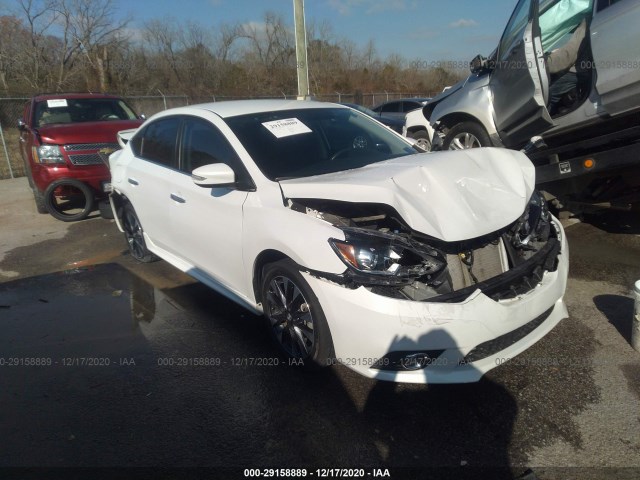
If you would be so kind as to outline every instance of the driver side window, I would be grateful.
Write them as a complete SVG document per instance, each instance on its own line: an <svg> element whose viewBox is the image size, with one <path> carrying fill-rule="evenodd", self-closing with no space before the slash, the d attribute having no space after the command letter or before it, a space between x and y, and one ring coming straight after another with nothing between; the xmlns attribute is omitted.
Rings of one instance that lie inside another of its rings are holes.
<svg viewBox="0 0 640 480"><path fill-rule="evenodd" d="M219 163L224 163L235 169L235 167L239 161L235 152L219 130L213 125L206 121L194 118L185 119L183 134L180 170L189 174L195 169L205 165Z"/></svg>
<svg viewBox="0 0 640 480"><path fill-rule="evenodd" d="M248 174L236 152L219 129L208 121L194 117L184 117L184 123L182 135L180 158L180 171L189 174L195 169L205 165L220 163L224 163L234 170L237 182L241 185L248 185L252 184Z"/></svg>
<svg viewBox="0 0 640 480"><path fill-rule="evenodd" d="M522 38L525 28L528 23L531 9L532 0L520 0L514 11L501 39L499 47L498 56L499 61L506 61L508 58L513 48Z"/></svg>

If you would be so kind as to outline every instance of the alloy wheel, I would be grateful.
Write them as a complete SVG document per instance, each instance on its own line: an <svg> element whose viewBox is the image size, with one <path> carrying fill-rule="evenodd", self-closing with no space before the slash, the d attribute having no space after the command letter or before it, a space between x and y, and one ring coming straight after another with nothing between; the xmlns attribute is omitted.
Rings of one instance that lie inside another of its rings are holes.
<svg viewBox="0 0 640 480"><path fill-rule="evenodd" d="M449 146L449 150L458 150L474 148L480 148L482 145L478 138L474 135L467 132L463 132L456 135L451 141Z"/></svg>
<svg viewBox="0 0 640 480"><path fill-rule="evenodd" d="M315 340L315 325L313 316L308 302L301 290L291 279L285 276L275 276L269 284L265 302L265 312L270 322L275 338L289 355L295 358L307 358L313 351Z"/></svg>
<svg viewBox="0 0 640 480"><path fill-rule="evenodd" d="M128 210L124 212L124 227L126 239L132 254L136 259L140 259L144 257L146 253L146 246L144 240L142 228L135 214L132 211Z"/></svg>

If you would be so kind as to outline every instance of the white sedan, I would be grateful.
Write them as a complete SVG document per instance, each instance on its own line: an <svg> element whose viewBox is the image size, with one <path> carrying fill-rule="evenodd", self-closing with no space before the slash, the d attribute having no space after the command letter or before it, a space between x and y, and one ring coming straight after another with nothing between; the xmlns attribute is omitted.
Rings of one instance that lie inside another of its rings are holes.
<svg viewBox="0 0 640 480"><path fill-rule="evenodd" d="M383 380L419 383L476 382L487 371L533 345L568 314L563 300L568 272L568 248L563 230L534 186L534 168L524 154L503 149L480 149L456 152L418 153L406 139L359 112L337 105L307 101L262 100L212 103L168 110L152 116L136 132L120 132L125 148L111 155L112 204L119 228L124 232L133 257L144 262L160 257L231 299L264 316L274 339L284 354L308 366L324 366L339 362L365 376Z"/></svg>

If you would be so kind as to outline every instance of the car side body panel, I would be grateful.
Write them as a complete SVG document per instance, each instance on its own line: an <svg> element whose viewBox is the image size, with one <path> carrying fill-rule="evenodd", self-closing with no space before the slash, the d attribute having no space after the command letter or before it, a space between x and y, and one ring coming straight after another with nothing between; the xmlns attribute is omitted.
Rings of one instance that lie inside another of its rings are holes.
<svg viewBox="0 0 640 480"><path fill-rule="evenodd" d="M598 72L595 88L599 94L601 103L608 115L616 115L640 107L640 39L638 33L638 25L640 25L640 3L632 0L620 0L595 15L591 25L591 45L595 67Z"/></svg>

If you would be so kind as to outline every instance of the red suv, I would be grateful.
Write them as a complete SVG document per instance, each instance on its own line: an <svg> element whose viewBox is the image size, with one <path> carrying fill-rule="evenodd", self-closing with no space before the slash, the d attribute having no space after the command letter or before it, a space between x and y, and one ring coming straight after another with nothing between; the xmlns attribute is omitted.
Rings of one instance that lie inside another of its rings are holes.
<svg viewBox="0 0 640 480"><path fill-rule="evenodd" d="M33 97L25 107L23 117L19 121L21 152L38 212L49 213L56 218L65 221L79 220L87 217L94 208L96 201L107 198L105 192L109 189L110 173L100 154L108 154L120 148L117 139L117 131L136 128L144 122L122 98L105 94L75 93L40 95Z"/></svg>

